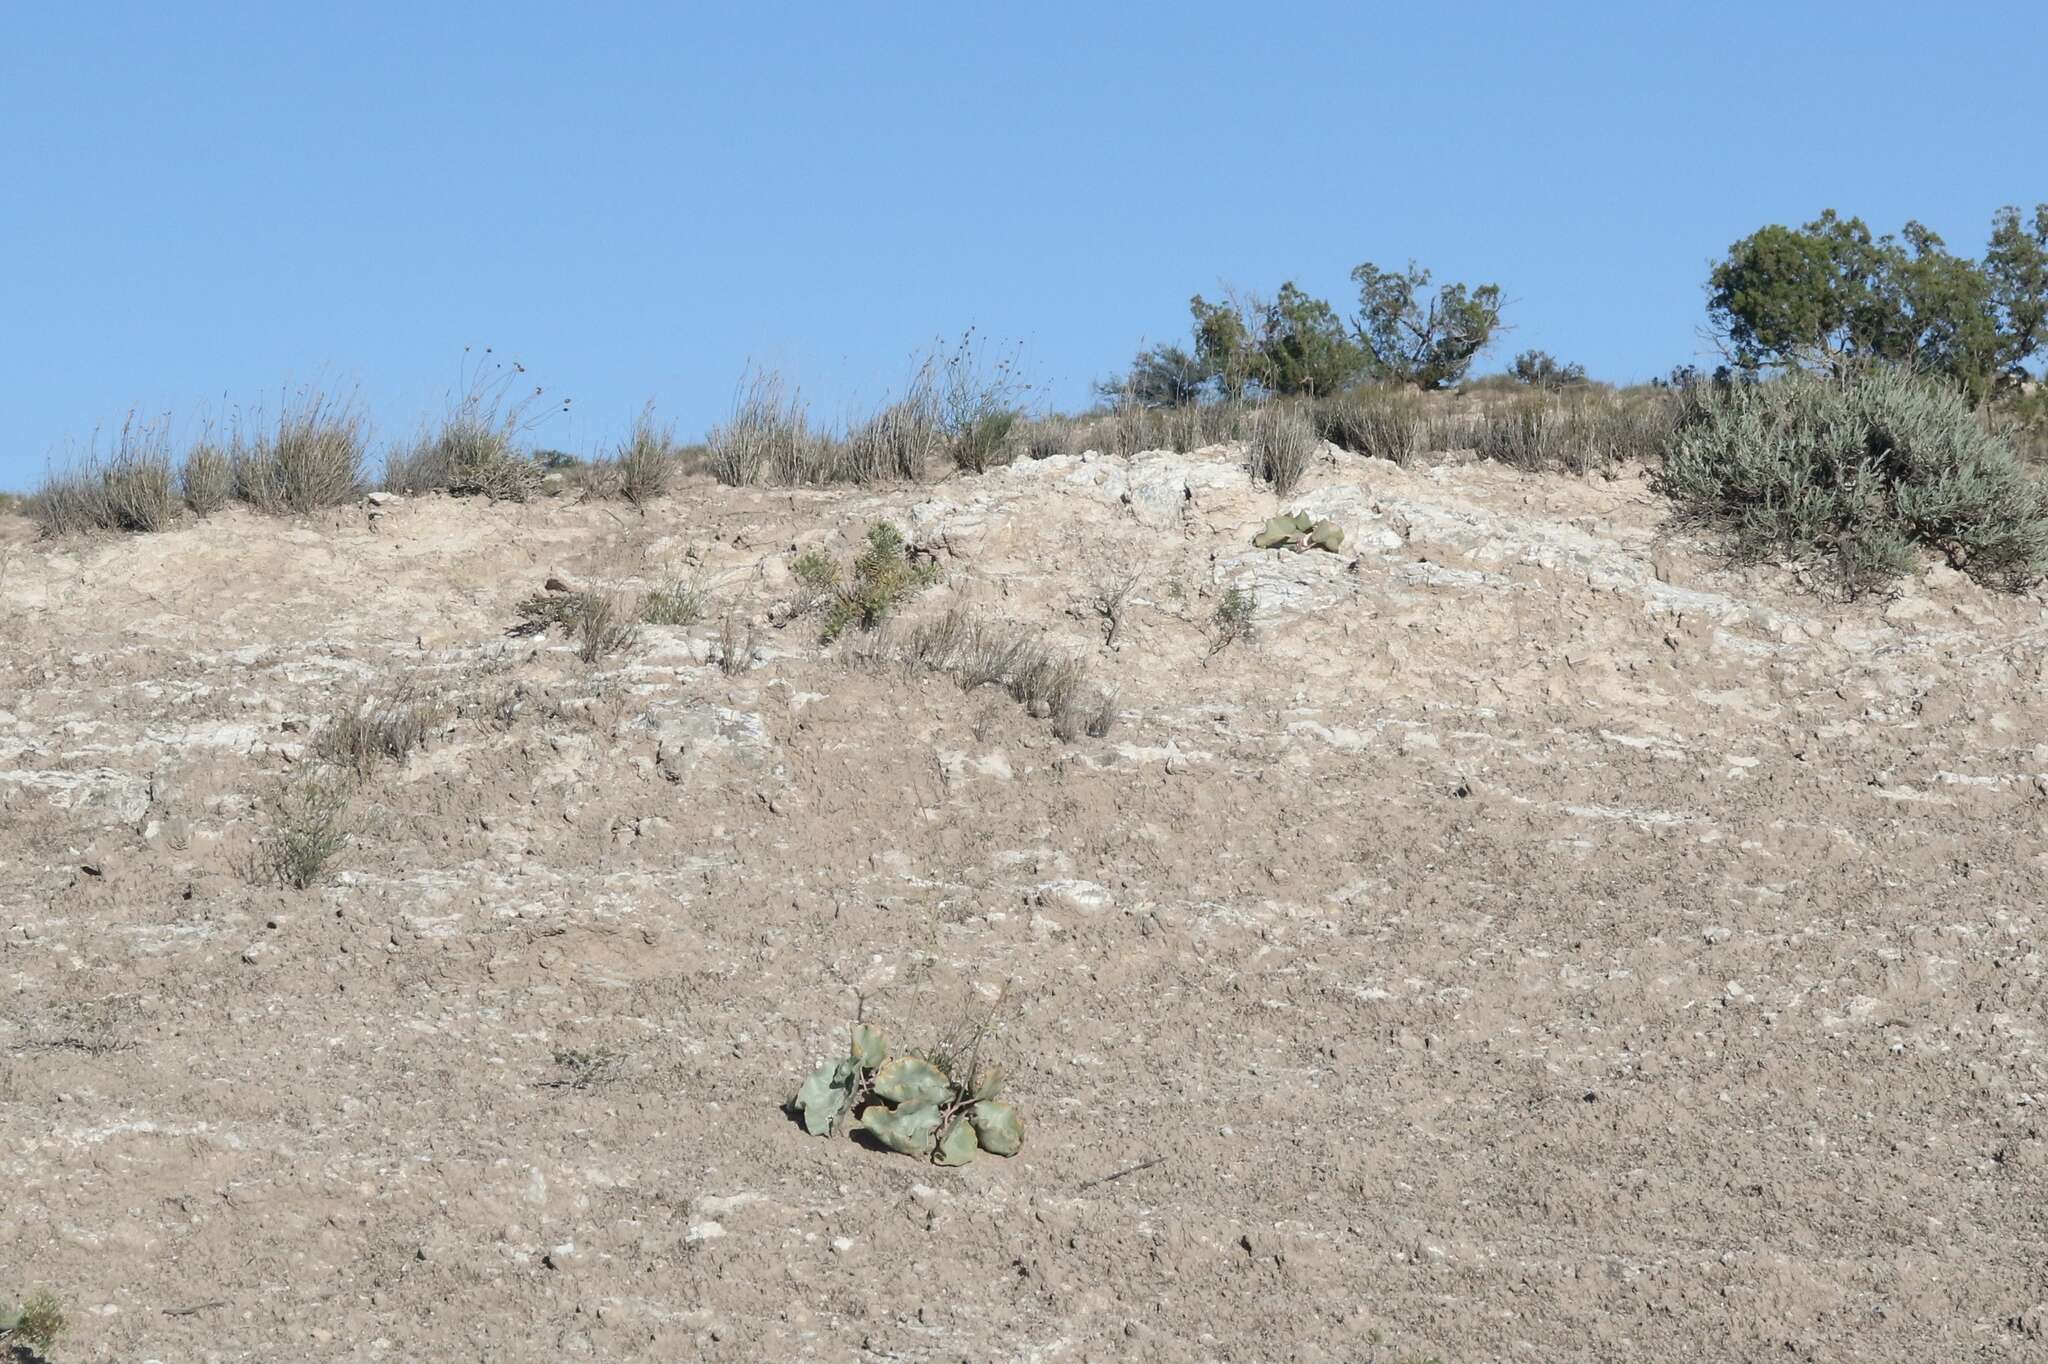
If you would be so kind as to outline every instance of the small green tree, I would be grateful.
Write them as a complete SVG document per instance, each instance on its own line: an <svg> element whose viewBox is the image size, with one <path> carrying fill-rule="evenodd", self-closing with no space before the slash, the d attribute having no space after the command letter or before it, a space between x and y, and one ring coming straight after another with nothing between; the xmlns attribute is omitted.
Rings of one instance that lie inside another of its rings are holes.
<svg viewBox="0 0 2048 1364"><path fill-rule="evenodd" d="M1353 325L1374 377L1429 389L1441 389L1459 381L1499 327L1503 301L1498 284L1470 287L1462 283L1445 285L1424 297L1433 275L1411 261L1404 272L1384 271L1367 261L1350 272L1359 289L1360 309Z"/></svg>
<svg viewBox="0 0 2048 1364"><path fill-rule="evenodd" d="M1557 390L1584 384L1588 378L1585 366L1561 362L1547 352L1529 349L1517 355L1510 370L1510 375L1515 381L1538 389Z"/></svg>
<svg viewBox="0 0 2048 1364"><path fill-rule="evenodd" d="M1261 310L1254 374L1261 387L1273 395L1296 396L1335 393L1352 384L1366 367L1366 356L1349 335L1342 319L1328 302L1308 294L1290 281L1283 284L1277 296Z"/></svg>
<svg viewBox="0 0 2048 1364"><path fill-rule="evenodd" d="M1797 230L1773 224L1737 242L1709 274L1709 313L1734 361L1745 369L1804 367L1840 377L1859 365L1878 360L1947 378L1977 403L2024 380L2028 361L2048 342L2048 205L2042 205L2030 225L2010 206L1995 216L1990 246L1982 263L1951 253L1940 236L1917 222L1908 222L1899 236L1875 236L1861 218L1842 218L1832 209Z"/></svg>
<svg viewBox="0 0 2048 1364"><path fill-rule="evenodd" d="M1163 344L1139 351L1125 377L1097 383L1097 393L1105 402L1133 401L1147 408L1174 408L1190 406L1198 402L1216 373L1201 357L1175 345Z"/></svg>
<svg viewBox="0 0 2048 1364"><path fill-rule="evenodd" d="M1999 340L1997 362L2001 386L2013 388L2026 377L2025 366L2035 355L2048 350L2048 204L2036 205L2030 222L2023 219L2018 207L2003 207L1994 217L1993 232L1981 267L1989 282L1993 313Z"/></svg>

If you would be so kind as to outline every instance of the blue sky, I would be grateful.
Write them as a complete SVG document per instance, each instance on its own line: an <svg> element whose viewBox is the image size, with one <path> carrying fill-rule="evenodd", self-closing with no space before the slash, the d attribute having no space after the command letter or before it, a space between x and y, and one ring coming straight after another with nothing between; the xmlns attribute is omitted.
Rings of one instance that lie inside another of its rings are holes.
<svg viewBox="0 0 2048 1364"><path fill-rule="evenodd" d="M647 400L691 436L719 417L749 359L782 366L827 417L882 396L920 346L967 327L1018 344L1046 402L1075 407L1142 342L1183 337L1190 293L1298 282L1349 310L1351 266L1416 259L1446 278L1503 284L1513 329L1481 368L1536 346L1622 381L1660 374L1698 352L1708 262L1753 228L1836 207L1889 231L1916 216L1974 255L1999 205L2048 199L2041 90L2048 6L1831 4L1375 5L841 4L660 5L10 5L0 17L0 257L8 268L0 343L0 487L19 489L131 408L185 422L311 379L359 385L382 437L404 437L458 384L464 345L493 345L575 404L540 439L582 453L613 441Z"/></svg>

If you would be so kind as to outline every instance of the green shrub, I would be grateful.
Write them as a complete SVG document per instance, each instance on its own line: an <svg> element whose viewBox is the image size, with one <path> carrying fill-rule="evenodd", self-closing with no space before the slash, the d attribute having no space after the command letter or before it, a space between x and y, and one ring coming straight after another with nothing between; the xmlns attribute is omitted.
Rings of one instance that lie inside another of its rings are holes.
<svg viewBox="0 0 2048 1364"><path fill-rule="evenodd" d="M1511 378L1517 383L1535 388L1553 391L1586 384L1588 377L1584 365L1560 362L1546 351L1528 350L1517 354L1509 372Z"/></svg>
<svg viewBox="0 0 2048 1364"><path fill-rule="evenodd" d="M1210 620L1207 658L1212 658L1234 643L1248 643L1255 637L1256 597L1251 590L1232 585L1226 590Z"/></svg>
<svg viewBox="0 0 2048 1364"><path fill-rule="evenodd" d="M1863 220L1827 211L1797 230L1772 224L1733 244L1708 280L1710 319L1739 364L1753 371L1761 366L1804 367L1843 377L1854 367L1882 361L1943 377L1962 388L1974 403L2027 382L2026 364L2048 344L2048 203L2026 220L2014 206L1999 210L1982 261L1952 255L1940 236L1916 222L1906 223L1902 237L1874 236Z"/></svg>
<svg viewBox="0 0 2048 1364"><path fill-rule="evenodd" d="M658 585L643 596L640 606L640 620L647 624L670 626L687 626L696 624L706 613L710 596L704 585L701 571L682 566L672 566L666 570Z"/></svg>
<svg viewBox="0 0 2048 1364"><path fill-rule="evenodd" d="M870 525L864 550L855 561L850 579L838 589L826 609L820 640L829 643L850 626L870 631L888 617L905 597L937 580L935 568L915 564L899 530L887 521Z"/></svg>
<svg viewBox="0 0 2048 1364"><path fill-rule="evenodd" d="M346 773L331 771L304 774L286 786L277 800L273 818L261 849L266 870L284 885L302 890L318 885L331 858L346 845L350 832L346 813L354 791Z"/></svg>
<svg viewBox="0 0 2048 1364"><path fill-rule="evenodd" d="M2048 571L2048 495L2038 477L2020 463L2008 441L1981 422L1960 393L1941 383L1883 367L1854 370L1841 382L1795 372L1769 382L1699 389L1671 444L1657 484L1686 515L1730 527L1739 553L1751 557L1824 555L1834 563L1852 596L1911 569L1915 545L1941 552L1953 566L1989 584L2020 588Z"/></svg>
<svg viewBox="0 0 2048 1364"><path fill-rule="evenodd" d="M810 549L799 555L792 563L791 570L795 585L794 606L797 615L805 614L836 593L840 582L840 570L838 564L820 550Z"/></svg>

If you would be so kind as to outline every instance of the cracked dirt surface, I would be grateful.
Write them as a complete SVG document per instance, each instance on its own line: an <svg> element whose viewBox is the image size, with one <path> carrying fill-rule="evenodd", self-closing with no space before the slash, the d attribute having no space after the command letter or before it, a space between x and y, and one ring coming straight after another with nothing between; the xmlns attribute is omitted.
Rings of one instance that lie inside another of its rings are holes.
<svg viewBox="0 0 2048 1364"><path fill-rule="evenodd" d="M1050 460L909 489L735 491L693 481L653 506L404 500L292 524L233 514L151 537L51 545L0 517L0 1282L50 1287L71 1311L58 1359L1364 1360L2009 1359L2048 1349L2048 1098L2039 904L2048 878L2048 611L1935 570L1890 600L1835 605L1670 532L1640 476L1570 480L1457 462L1404 468L1328 453L1289 502L1347 527L1343 555L1252 550L1249 537L1278 504L1216 451ZM773 626L800 547L846 555L874 519L892 518L943 572L906 621L962 605L1044 630L1118 696L1111 732L1067 741L1002 693L863 659L869 639L821 648L813 619ZM1004 982L1024 1152L951 1171L804 1134L781 1105L859 1009L910 1041ZM278 790L351 697L405 685L448 702L424 748L366 778L327 883L294 892L253 873ZM507 638L515 604L553 574L630 589L691 549L714 613L587 665L561 637ZM1258 637L1208 657L1207 623L1227 585L1256 593ZM1091 598L1119 560L1143 572L1117 644L1106 648ZM755 666L730 676L712 662L724 608L763 618Z"/></svg>

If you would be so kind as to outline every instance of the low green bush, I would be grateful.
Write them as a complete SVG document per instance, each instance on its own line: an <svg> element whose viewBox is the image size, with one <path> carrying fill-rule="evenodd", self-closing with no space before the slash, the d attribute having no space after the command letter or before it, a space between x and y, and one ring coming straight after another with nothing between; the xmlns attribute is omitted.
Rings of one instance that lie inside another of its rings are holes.
<svg viewBox="0 0 2048 1364"><path fill-rule="evenodd" d="M1669 447L1656 484L1691 518L1728 527L1739 555L1752 558L1819 556L1834 565L1851 596L1912 570L1919 549L1942 553L1952 566L1988 584L2016 589L2037 581L2048 568L2048 489L2018 458L2008 437L1986 425L1957 389L1889 367L1859 368L1841 381L1794 372L1766 382L1697 389Z"/></svg>

